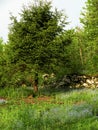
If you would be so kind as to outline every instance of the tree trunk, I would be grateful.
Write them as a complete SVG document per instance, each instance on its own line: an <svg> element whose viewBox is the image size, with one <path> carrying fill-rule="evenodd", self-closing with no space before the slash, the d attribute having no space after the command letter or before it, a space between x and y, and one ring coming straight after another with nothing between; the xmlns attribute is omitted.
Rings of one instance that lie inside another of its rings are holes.
<svg viewBox="0 0 98 130"><path fill-rule="evenodd" d="M83 66L83 61L82 50L80 46L80 53L81 63Z"/></svg>
<svg viewBox="0 0 98 130"><path fill-rule="evenodd" d="M35 73L35 77L34 84L34 93L37 93L38 91L38 73Z"/></svg>

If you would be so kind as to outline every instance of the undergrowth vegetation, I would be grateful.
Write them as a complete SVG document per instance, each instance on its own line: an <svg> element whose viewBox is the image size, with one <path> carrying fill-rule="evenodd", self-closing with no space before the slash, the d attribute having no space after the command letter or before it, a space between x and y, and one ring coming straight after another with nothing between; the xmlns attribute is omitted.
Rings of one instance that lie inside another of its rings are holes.
<svg viewBox="0 0 98 130"><path fill-rule="evenodd" d="M93 130L91 129L96 130L98 129L98 90L85 89L77 90L73 90L66 92L57 92L51 93L50 100L48 101L46 100L41 101L40 102L39 97L29 99L35 101L30 103L24 101L23 99L27 97L27 96L32 93L25 93L25 91L21 89L14 90L10 88L8 92L5 88L4 90L0 92L0 96L4 97L6 92L6 97L7 103L5 104L1 104L0 107L0 130L54 130L52 129L59 130ZM40 97L43 96L44 98L50 97L46 95L40 95Z"/></svg>

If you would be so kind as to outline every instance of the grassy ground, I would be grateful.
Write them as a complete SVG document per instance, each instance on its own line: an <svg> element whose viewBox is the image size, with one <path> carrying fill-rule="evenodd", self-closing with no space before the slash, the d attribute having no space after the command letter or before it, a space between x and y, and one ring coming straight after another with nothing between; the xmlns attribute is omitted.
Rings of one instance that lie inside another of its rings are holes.
<svg viewBox="0 0 98 130"><path fill-rule="evenodd" d="M4 104L0 104L0 130L98 130L98 90L96 89L93 90L91 89L71 90L66 92L62 91L50 93L51 92L43 92L43 95L40 94L40 96L35 98L31 97L32 91L28 91L21 88L22 89L11 89L6 89L0 90L0 97L5 98L8 102Z"/></svg>

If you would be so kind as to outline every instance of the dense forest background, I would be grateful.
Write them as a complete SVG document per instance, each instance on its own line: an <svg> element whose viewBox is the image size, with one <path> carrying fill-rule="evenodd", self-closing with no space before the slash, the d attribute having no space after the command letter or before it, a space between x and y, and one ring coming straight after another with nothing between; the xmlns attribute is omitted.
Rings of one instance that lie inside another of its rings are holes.
<svg viewBox="0 0 98 130"><path fill-rule="evenodd" d="M22 85L29 86L33 86L37 87L45 83L44 82L42 76L45 74L51 75L56 78L49 80L57 80L65 75L71 74L90 75L97 75L98 69L98 31L98 0L87 0L86 7L82 10L80 18L80 22L83 24L82 28L77 27L73 29L66 30L67 23L68 24L66 15L64 15L63 11L58 11L57 9L53 10L50 2L38 1L28 5L28 7L24 6L20 14L20 21L15 16L11 15L12 22L9 27L8 42L4 43L2 38L0 38L0 88L9 87L21 87Z"/></svg>

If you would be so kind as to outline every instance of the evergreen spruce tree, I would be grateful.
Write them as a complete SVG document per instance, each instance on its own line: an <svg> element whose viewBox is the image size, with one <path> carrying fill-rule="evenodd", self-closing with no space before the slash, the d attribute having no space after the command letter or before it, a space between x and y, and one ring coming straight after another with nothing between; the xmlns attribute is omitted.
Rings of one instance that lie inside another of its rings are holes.
<svg viewBox="0 0 98 130"><path fill-rule="evenodd" d="M20 20L17 20L17 18L13 16L11 16L12 24L10 25L9 40L9 45L12 52L11 59L11 63L16 68L16 64L18 66L18 70L16 71L22 71L20 72L24 73L26 69L27 71L31 72L32 70L33 69L35 73L35 81L37 81L37 83L35 83L36 88L37 87L38 81L38 73L42 71L43 72L49 72L47 73L53 72L53 70L58 63L59 59L60 61L59 51L58 53L59 48L61 50L59 43L59 40L56 40L62 35L63 29L66 24L66 16L64 16L62 12L55 9L55 11L52 11L51 6L51 2L38 1L36 2L35 0L35 3L31 5L27 6L29 7L24 6L22 11L20 14Z"/></svg>

